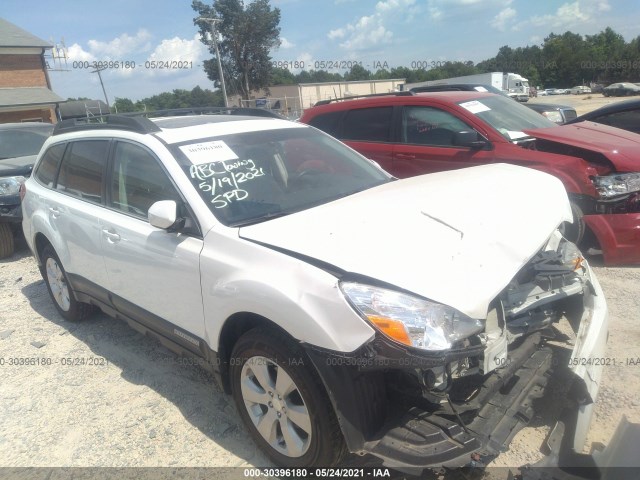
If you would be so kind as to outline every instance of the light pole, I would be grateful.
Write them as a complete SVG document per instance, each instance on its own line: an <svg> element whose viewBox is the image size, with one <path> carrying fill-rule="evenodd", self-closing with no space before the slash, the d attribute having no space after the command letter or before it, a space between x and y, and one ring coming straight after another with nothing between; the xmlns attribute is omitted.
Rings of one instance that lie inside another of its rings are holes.
<svg viewBox="0 0 640 480"><path fill-rule="evenodd" d="M217 60L218 70L223 96L225 107L228 107L228 102L225 83L222 67L222 65L218 47L217 38L215 28L215 24L220 21L220 19L207 17L200 17L195 20L200 21L208 22L211 27L211 34L213 42Z"/></svg>
<svg viewBox="0 0 640 480"><path fill-rule="evenodd" d="M96 70L95 70L90 73L97 73L100 81L107 106L109 106L109 101L107 95L102 78L100 72L106 69L108 67L96 67Z"/></svg>

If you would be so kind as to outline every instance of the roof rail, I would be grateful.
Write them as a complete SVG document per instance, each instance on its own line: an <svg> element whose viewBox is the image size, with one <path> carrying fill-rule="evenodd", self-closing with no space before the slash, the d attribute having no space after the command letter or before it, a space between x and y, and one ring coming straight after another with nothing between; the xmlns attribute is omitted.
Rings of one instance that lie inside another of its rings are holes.
<svg viewBox="0 0 640 480"><path fill-rule="evenodd" d="M317 106L329 104L333 102L340 101L362 98L376 97L387 96L412 96L416 94L411 91L398 91L396 92L381 93L373 94L355 95L347 97L327 99L316 102L313 106Z"/></svg>
<svg viewBox="0 0 640 480"><path fill-rule="evenodd" d="M163 109L154 111L134 112L120 114L125 116L136 117L140 116L148 118L153 118L171 116L181 116L194 115L217 114L242 115L275 118L284 119L285 117L273 111L261 108L245 107L188 107L186 108Z"/></svg>
<svg viewBox="0 0 640 480"><path fill-rule="evenodd" d="M69 119L58 122L55 126L52 135L56 135L75 131L108 129L125 130L140 133L150 133L162 131L155 123L148 119L143 117L133 117L129 116L108 114L108 115L95 116L90 118Z"/></svg>

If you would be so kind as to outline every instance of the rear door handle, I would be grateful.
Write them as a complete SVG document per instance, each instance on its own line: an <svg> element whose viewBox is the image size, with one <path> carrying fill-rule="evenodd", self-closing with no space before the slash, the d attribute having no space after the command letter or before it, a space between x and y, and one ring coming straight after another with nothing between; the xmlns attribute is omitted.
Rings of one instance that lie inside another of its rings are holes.
<svg viewBox="0 0 640 480"><path fill-rule="evenodd" d="M60 214L60 210L56 207L50 207L49 209L50 215L51 213L52 218L57 219Z"/></svg>
<svg viewBox="0 0 640 480"><path fill-rule="evenodd" d="M116 232L109 229L103 229L102 231L105 236L106 236L108 241L111 243L115 243L119 242L121 238L119 234L116 233Z"/></svg>
<svg viewBox="0 0 640 480"><path fill-rule="evenodd" d="M412 160L416 158L416 156L412 154L410 154L398 153L397 155L396 153L396 158L405 160Z"/></svg>

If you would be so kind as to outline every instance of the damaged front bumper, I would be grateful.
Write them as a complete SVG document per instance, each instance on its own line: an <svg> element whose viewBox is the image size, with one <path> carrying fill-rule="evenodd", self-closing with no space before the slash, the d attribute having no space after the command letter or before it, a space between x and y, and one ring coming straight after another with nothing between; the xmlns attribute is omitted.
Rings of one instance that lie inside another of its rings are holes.
<svg viewBox="0 0 640 480"><path fill-rule="evenodd" d="M306 345L306 349L328 391L350 451L359 454L373 454L387 466L415 474L426 468L457 467L467 466L480 458L491 458L506 450L514 435L533 418L536 403L541 401L552 374L564 374L572 383L569 394L576 420L570 441L573 449L580 451L585 441L602 372L607 335L607 306L600 286L586 262L578 268L580 272L567 279L566 273L557 275L535 265L533 270L520 274L501 295L486 321L487 330L475 340L443 352L431 352L401 345L378 332L373 340L353 353L345 354ZM550 341L554 337L569 338L550 328L562 318L573 330L573 349L559 348Z"/></svg>
<svg viewBox="0 0 640 480"><path fill-rule="evenodd" d="M576 424L575 413L567 411L551 432L546 443L548 453L546 457L535 464L521 467L518 478L522 480L637 480L640 476L640 459L638 455L638 445L640 445L640 424L631 423L624 416L619 423L611 439L606 447L594 450L589 455L575 452L570 444L572 430ZM513 479L512 473L508 478Z"/></svg>

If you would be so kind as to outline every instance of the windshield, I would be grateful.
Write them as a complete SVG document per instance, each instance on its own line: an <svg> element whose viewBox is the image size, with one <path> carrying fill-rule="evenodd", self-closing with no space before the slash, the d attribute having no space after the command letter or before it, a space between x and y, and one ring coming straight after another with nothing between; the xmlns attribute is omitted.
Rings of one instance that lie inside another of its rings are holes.
<svg viewBox="0 0 640 480"><path fill-rule="evenodd" d="M281 129L236 134L193 140L172 146L174 154L182 164L186 173L215 216L224 224L232 226L246 225L293 213L337 199L390 181L391 177L369 161L334 139L311 128L287 128Z"/></svg>
<svg viewBox="0 0 640 480"><path fill-rule="evenodd" d="M47 127L42 129L32 130L12 129L0 130L0 160L3 159L34 155L38 154L43 144L49 136L52 130L53 126Z"/></svg>
<svg viewBox="0 0 640 480"><path fill-rule="evenodd" d="M500 96L486 96L476 100L460 102L459 105L475 115L494 128L509 141L515 141L529 136L523 130L557 127L558 125L549 120L539 113L532 110L518 103L512 99Z"/></svg>

